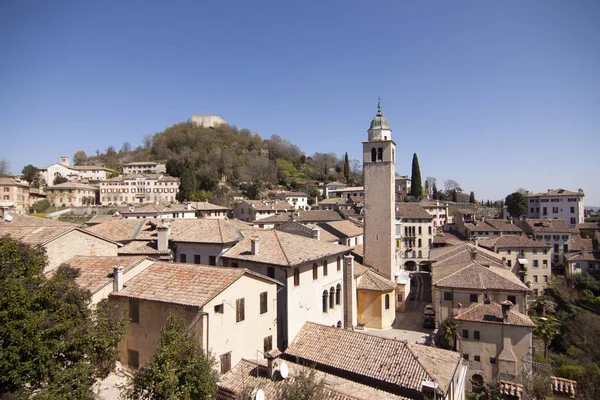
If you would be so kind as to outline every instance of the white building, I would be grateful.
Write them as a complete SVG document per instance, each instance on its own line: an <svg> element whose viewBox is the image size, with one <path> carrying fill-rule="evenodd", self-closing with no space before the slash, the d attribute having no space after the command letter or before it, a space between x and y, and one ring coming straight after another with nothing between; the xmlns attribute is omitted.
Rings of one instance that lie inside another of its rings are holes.
<svg viewBox="0 0 600 400"><path fill-rule="evenodd" d="M529 194L526 196L528 204L527 218L548 219L554 219L556 218L564 220L570 227L574 227L578 224L584 222L584 193L581 188L576 192L569 191L564 189L548 189L546 193L541 193Z"/></svg>
<svg viewBox="0 0 600 400"><path fill-rule="evenodd" d="M82 183L76 182L66 182L60 184L46 187L47 199L53 206L58 207L66 206L67 207L80 207L84 206L95 205L98 191L97 187Z"/></svg>
<svg viewBox="0 0 600 400"><path fill-rule="evenodd" d="M419 203L396 203L396 242L397 258L403 268L412 271L420 270L426 263L429 259L429 252L432 245L435 234L435 230L433 224L433 216L428 213Z"/></svg>
<svg viewBox="0 0 600 400"><path fill-rule="evenodd" d="M134 162L123 164L122 169L122 175L141 174L162 174L166 173L166 165L148 161L149 162Z"/></svg>
<svg viewBox="0 0 600 400"><path fill-rule="evenodd" d="M281 200L245 200L235 206L233 210L233 217L242 221L251 222L272 216L278 213L292 210L294 208L287 201Z"/></svg>
<svg viewBox="0 0 600 400"><path fill-rule="evenodd" d="M288 202L295 210L304 210L309 208L308 203L308 198L306 193L300 192L283 192L278 195L280 200L284 200Z"/></svg>
<svg viewBox="0 0 600 400"><path fill-rule="evenodd" d="M100 202L105 205L108 204L116 205L150 203L167 204L176 202L176 196L179 190L179 178L172 177L167 175L143 174L137 174L135 175L123 176L109 179L100 183Z"/></svg>
<svg viewBox="0 0 600 400"><path fill-rule="evenodd" d="M83 180L98 181L105 180L109 174L115 172L114 170L101 166L71 166L69 157L61 156L61 162L52 164L46 167L37 167L47 185L52 185L56 177L63 177L72 180Z"/></svg>

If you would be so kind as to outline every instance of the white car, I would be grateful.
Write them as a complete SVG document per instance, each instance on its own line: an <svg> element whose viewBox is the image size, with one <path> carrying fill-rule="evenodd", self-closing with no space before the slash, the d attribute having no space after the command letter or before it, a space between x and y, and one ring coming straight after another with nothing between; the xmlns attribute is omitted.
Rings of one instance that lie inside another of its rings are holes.
<svg viewBox="0 0 600 400"><path fill-rule="evenodd" d="M431 304L429 304L424 307L424 315L427 316L431 316L435 315L435 310L433 305Z"/></svg>

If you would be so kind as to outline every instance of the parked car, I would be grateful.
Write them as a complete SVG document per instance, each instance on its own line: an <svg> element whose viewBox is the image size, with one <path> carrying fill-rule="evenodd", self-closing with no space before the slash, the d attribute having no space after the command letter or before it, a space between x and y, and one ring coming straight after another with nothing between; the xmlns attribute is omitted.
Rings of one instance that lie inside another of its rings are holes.
<svg viewBox="0 0 600 400"><path fill-rule="evenodd" d="M427 316L434 316L435 314L435 310L433 305L431 304L427 304L424 308L424 315Z"/></svg>
<svg viewBox="0 0 600 400"><path fill-rule="evenodd" d="M423 328L430 329L434 329L435 327L435 321L433 317L431 316L425 316L424 319L423 324Z"/></svg>

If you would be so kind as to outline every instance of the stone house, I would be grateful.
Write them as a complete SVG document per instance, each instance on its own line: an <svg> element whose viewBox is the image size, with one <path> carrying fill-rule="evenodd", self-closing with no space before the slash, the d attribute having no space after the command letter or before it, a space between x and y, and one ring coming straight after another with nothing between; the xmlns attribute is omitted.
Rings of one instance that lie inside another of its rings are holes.
<svg viewBox="0 0 600 400"><path fill-rule="evenodd" d="M14 210L18 212L23 212L28 210L28 209L33 203L30 199L30 188L27 182L15 177L0 177L0 192L1 196L0 200L4 202L10 202L14 203Z"/></svg>
<svg viewBox="0 0 600 400"><path fill-rule="evenodd" d="M272 216L278 213L286 212L294 209L286 200L244 200L235 206L232 211L233 217L242 221L251 222Z"/></svg>
<svg viewBox="0 0 600 400"><path fill-rule="evenodd" d="M166 174L166 165L154 162L131 162L122 165L122 175L145 174Z"/></svg>
<svg viewBox="0 0 600 400"><path fill-rule="evenodd" d="M403 269L412 271L421 270L425 263L429 258L429 251L432 246L435 233L435 228L433 224L433 216L426 211L419 203L396 203L396 236L396 249L397 259Z"/></svg>
<svg viewBox="0 0 600 400"><path fill-rule="evenodd" d="M97 200L98 188L87 184L76 182L65 182L60 184L46 187L47 198L51 205L55 207L60 207L64 206L71 207L80 207L93 205L97 204Z"/></svg>
<svg viewBox="0 0 600 400"><path fill-rule="evenodd" d="M161 262L155 262L130 280L127 285L111 293L109 299L128 315L130 320L129 328L125 338L119 345L119 357L123 363L134 369L149 362L156 351L161 329L170 314L176 314L185 320L200 342L204 351L216 356L217 368L224 374L244 357L256 357L257 351L268 352L275 348L277 341L276 291L279 285L275 280L242 268L229 268Z"/></svg>
<svg viewBox="0 0 600 400"><path fill-rule="evenodd" d="M282 192L278 195L278 199L287 201L293 208L295 210L304 210L309 208L308 201L308 197L306 193L300 192Z"/></svg>
<svg viewBox="0 0 600 400"><path fill-rule="evenodd" d="M584 222L584 193L581 188L576 192L563 189L548 189L547 192L526 194L528 205L527 219L560 219L564 221L573 229L576 225Z"/></svg>

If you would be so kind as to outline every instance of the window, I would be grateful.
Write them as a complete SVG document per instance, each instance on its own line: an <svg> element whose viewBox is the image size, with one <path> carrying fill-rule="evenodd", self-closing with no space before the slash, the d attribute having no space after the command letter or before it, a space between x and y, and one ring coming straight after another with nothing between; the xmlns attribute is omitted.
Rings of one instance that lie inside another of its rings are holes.
<svg viewBox="0 0 600 400"><path fill-rule="evenodd" d="M468 339L469 337L468 331L467 329L463 329L462 332L462 338L464 339Z"/></svg>
<svg viewBox="0 0 600 400"><path fill-rule="evenodd" d="M428 226L428 234L432 234L432 227L430 226Z"/></svg>
<svg viewBox="0 0 600 400"><path fill-rule="evenodd" d="M534 289L533 292L534 296L538 296L538 289Z"/></svg>
<svg viewBox="0 0 600 400"><path fill-rule="evenodd" d="M385 294L384 303L385 301L385 308L386 310L390 308L390 296L389 294Z"/></svg>
<svg viewBox="0 0 600 400"><path fill-rule="evenodd" d="M397 301L398 303L402 303L403 301L403 296L402 294L398 294L397 297Z"/></svg>
<svg viewBox="0 0 600 400"><path fill-rule="evenodd" d="M548 264L548 260L544 260L543 259L542 264L544 268L547 268Z"/></svg>
<svg viewBox="0 0 600 400"><path fill-rule="evenodd" d="M516 296L512 295L508 295L510 296L507 296L507 300L510 301L513 305L516 304Z"/></svg>
<svg viewBox="0 0 600 400"><path fill-rule="evenodd" d="M336 305L341 305L341 293L342 291L341 284L338 284L336 287Z"/></svg>
<svg viewBox="0 0 600 400"><path fill-rule="evenodd" d="M418 239L418 246L419 248L422 247L422 239Z"/></svg>
<svg viewBox="0 0 600 400"><path fill-rule="evenodd" d="M275 271L274 267L267 267L267 276L271 278L274 278L275 276Z"/></svg>
<svg viewBox="0 0 600 400"><path fill-rule="evenodd" d="M479 362L480 360L480 355L474 355L474 361L475 361Z"/></svg>
<svg viewBox="0 0 600 400"><path fill-rule="evenodd" d="M267 312L268 310L268 292L263 292L261 293L260 294L260 314L263 314Z"/></svg>
<svg viewBox="0 0 600 400"><path fill-rule="evenodd" d="M332 309L335 307L335 296L336 292L334 287L331 287L329 293L329 308Z"/></svg>
<svg viewBox="0 0 600 400"><path fill-rule="evenodd" d="M547 211L547 207L543 207L542 210L542 214L543 216L547 216L548 215Z"/></svg>
<svg viewBox="0 0 600 400"><path fill-rule="evenodd" d="M539 267L539 263L538 260L533 260L533 266L534 268L538 268Z"/></svg>
<svg viewBox="0 0 600 400"><path fill-rule="evenodd" d="M228 372L231 368L231 351L220 356L221 372L221 374L224 374Z"/></svg>
<svg viewBox="0 0 600 400"><path fill-rule="evenodd" d="M129 367L137 369L139 366L139 352L135 350L128 349L127 351L128 357L128 363Z"/></svg>
<svg viewBox="0 0 600 400"><path fill-rule="evenodd" d="M538 282L538 277L537 275L533 275L533 282L536 283Z"/></svg>
<svg viewBox="0 0 600 400"><path fill-rule="evenodd" d="M298 268L295 268L293 273L294 275L294 286L299 286L300 284L300 274Z"/></svg>
<svg viewBox="0 0 600 400"><path fill-rule="evenodd" d="M512 267L512 260L507 260L507 267L510 268Z"/></svg>
<svg viewBox="0 0 600 400"><path fill-rule="evenodd" d="M544 283L548 283L548 276L546 275L543 276L543 281Z"/></svg>
<svg viewBox="0 0 600 400"><path fill-rule="evenodd" d="M377 161L382 161L383 159L383 150L381 147L377 149Z"/></svg>
<svg viewBox="0 0 600 400"><path fill-rule="evenodd" d="M129 299L129 318L131 322L135 323L139 323L139 301L135 299Z"/></svg>
<svg viewBox="0 0 600 400"><path fill-rule="evenodd" d="M463 359L465 360L469 360L469 354L463 354Z"/></svg>
<svg viewBox="0 0 600 400"><path fill-rule="evenodd" d="M570 223L572 224L576 224L576 218L570 218Z"/></svg>
<svg viewBox="0 0 600 400"><path fill-rule="evenodd" d="M8 192L11 190L7 187L4 187L4 192Z"/></svg>
<svg viewBox="0 0 600 400"><path fill-rule="evenodd" d="M234 268L238 268L239 267L239 263L237 262L232 262L232 265L230 265Z"/></svg>
<svg viewBox="0 0 600 400"><path fill-rule="evenodd" d="M372 162L376 162L376 149L374 148L372 149L371 150L371 160Z"/></svg>
<svg viewBox="0 0 600 400"><path fill-rule="evenodd" d="M507 255L511 255L511 251L509 248L506 252Z"/></svg>
<svg viewBox="0 0 600 400"><path fill-rule="evenodd" d="M197 264L201 264L201 256L199 255L194 255L194 263Z"/></svg>
<svg viewBox="0 0 600 400"><path fill-rule="evenodd" d="M316 263L314 263L312 268L313 280L317 280L318 278L318 267Z"/></svg>
<svg viewBox="0 0 600 400"><path fill-rule="evenodd" d="M496 364L496 358L494 357L490 357L490 364Z"/></svg>
<svg viewBox="0 0 600 400"><path fill-rule="evenodd" d="M216 265L216 257L214 256L209 256L209 265L214 266Z"/></svg>
<svg viewBox="0 0 600 400"><path fill-rule="evenodd" d="M322 309L323 313L326 313L328 309L328 291L326 290L324 290L322 294Z"/></svg>
<svg viewBox="0 0 600 400"><path fill-rule="evenodd" d="M337 258L337 270L338 272L341 271L341 259L339 255Z"/></svg>
<svg viewBox="0 0 600 400"><path fill-rule="evenodd" d="M575 213L575 207L570 207L570 213Z"/></svg>
<svg viewBox="0 0 600 400"><path fill-rule="evenodd" d="M222 304L218 304L214 306L214 312L218 314L223 314L224 312L224 305Z"/></svg>
<svg viewBox="0 0 600 400"><path fill-rule="evenodd" d="M182 253L181 255L180 253L180 262L185 263L187 262L187 255Z"/></svg>
<svg viewBox="0 0 600 400"><path fill-rule="evenodd" d="M236 300L236 322L241 322L245 320L245 298L241 298Z"/></svg>
<svg viewBox="0 0 600 400"><path fill-rule="evenodd" d="M452 301L453 299L453 293L451 292L444 292L444 300Z"/></svg>
<svg viewBox="0 0 600 400"><path fill-rule="evenodd" d="M552 207L552 213L556 214L557 212L558 214L558 207Z"/></svg>
<svg viewBox="0 0 600 400"><path fill-rule="evenodd" d="M266 353L267 353L273 349L272 340L272 335L265 337L263 341L263 352Z"/></svg>
<svg viewBox="0 0 600 400"><path fill-rule="evenodd" d="M480 340L480 331L474 331L474 337L473 335L474 340Z"/></svg>
<svg viewBox="0 0 600 400"><path fill-rule="evenodd" d="M9 195L4 195L3 199L4 197L4 200L9 200Z"/></svg>
<svg viewBox="0 0 600 400"><path fill-rule="evenodd" d="M323 275L326 276L328 275L328 265L326 260L324 260L322 261L323 271Z"/></svg>
<svg viewBox="0 0 600 400"><path fill-rule="evenodd" d="M554 244L554 252L557 253L559 252L559 244Z"/></svg>
<svg viewBox="0 0 600 400"><path fill-rule="evenodd" d="M569 251L568 248L568 244L564 244L563 246L563 250L564 252L568 252Z"/></svg>
<svg viewBox="0 0 600 400"><path fill-rule="evenodd" d="M420 225L418 228L418 234L421 235L422 233L422 228Z"/></svg>
<svg viewBox="0 0 600 400"><path fill-rule="evenodd" d="M478 301L478 294L470 294L470 302L473 303L479 302Z"/></svg>

